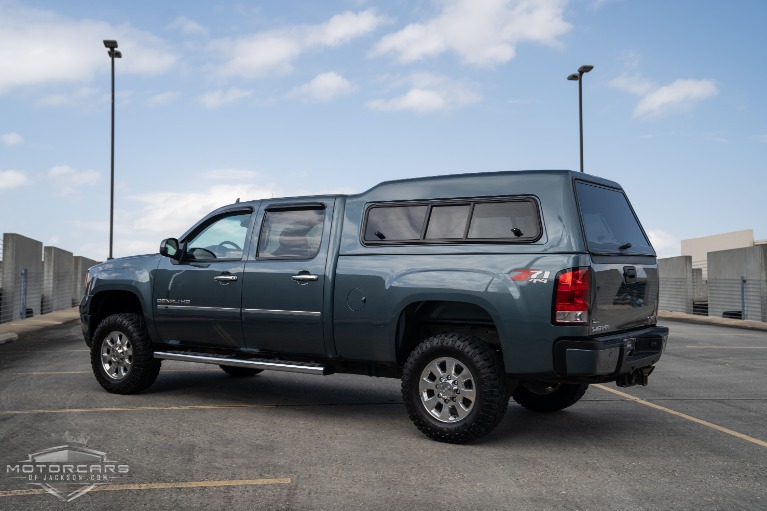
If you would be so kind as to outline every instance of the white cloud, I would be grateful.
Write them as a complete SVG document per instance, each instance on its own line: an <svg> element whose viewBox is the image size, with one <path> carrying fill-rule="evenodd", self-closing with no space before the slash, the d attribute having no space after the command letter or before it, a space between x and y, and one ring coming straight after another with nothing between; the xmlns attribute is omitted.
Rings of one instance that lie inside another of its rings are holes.
<svg viewBox="0 0 767 511"><path fill-rule="evenodd" d="M563 19L566 0L552 0L543 2L538 0L442 0L442 12L434 18L425 22L410 24L401 30L383 37L374 48L372 55L394 54L401 63L409 63L440 55L446 52L454 52L465 62L478 66L491 66L507 62L515 57L517 44L527 42L534 42L556 47L561 46L560 38L573 27Z"/></svg>
<svg viewBox="0 0 767 511"><path fill-rule="evenodd" d="M687 111L700 101L715 96L718 92L718 88L713 80L680 79L668 85L660 87L642 98L634 111L634 117L647 119L660 118L676 112Z"/></svg>
<svg viewBox="0 0 767 511"><path fill-rule="evenodd" d="M206 92L197 98L206 108L213 109L229 104L238 102L245 98L252 96L253 92L234 87L226 90L218 90Z"/></svg>
<svg viewBox="0 0 767 511"><path fill-rule="evenodd" d="M63 196L77 196L82 192L81 188L85 186L91 186L97 184L101 177L100 173L93 170L77 171L69 165L53 166L47 173L48 177L57 188L57 194Z"/></svg>
<svg viewBox="0 0 767 511"><path fill-rule="evenodd" d="M151 96L147 101L148 104L153 107L166 106L172 103L182 96L182 93L177 91L169 91L165 92Z"/></svg>
<svg viewBox="0 0 767 511"><path fill-rule="evenodd" d="M29 183L29 178L23 171L11 170L6 170L4 171L0 171L0 191L9 190L23 186Z"/></svg>
<svg viewBox="0 0 767 511"><path fill-rule="evenodd" d="M763 144L767 144L767 134L765 134L756 137L757 141L758 141Z"/></svg>
<svg viewBox="0 0 767 511"><path fill-rule="evenodd" d="M206 214L217 208L235 202L238 197L244 202L274 196L276 189L272 187L249 184L227 183L196 191L174 192L157 192L138 195L129 198L138 204L137 210L130 215L134 219L130 224L130 232L140 232L157 238L153 243L154 251L160 239L171 236L178 237Z"/></svg>
<svg viewBox="0 0 767 511"><path fill-rule="evenodd" d="M13 146L23 144L24 140L22 136L14 132L10 132L12 133L7 133L0 136L0 140L5 144L9 146Z"/></svg>
<svg viewBox="0 0 767 511"><path fill-rule="evenodd" d="M313 49L337 47L373 31L384 22L385 18L377 15L374 10L370 9L357 13L347 12L334 16L324 24L297 26L284 29L266 31L238 38L217 40L211 43L210 48L221 56L224 62L218 69L219 74L226 77L236 77L255 78L275 73L286 73L292 70L293 61L303 53Z"/></svg>
<svg viewBox="0 0 767 511"><path fill-rule="evenodd" d="M333 72L326 72L318 75L309 82L295 88L288 93L288 97L300 97L309 100L327 102L342 96L350 94L356 91L357 87L337 73Z"/></svg>
<svg viewBox="0 0 767 511"><path fill-rule="evenodd" d="M680 254L681 241L669 233L659 229L649 229L647 234L659 258L660 257L672 257Z"/></svg>
<svg viewBox="0 0 767 511"><path fill-rule="evenodd" d="M466 85L453 81L441 76L429 74L416 74L409 78L409 89L402 95L389 99L379 99L368 102L367 107L374 110L386 112L408 110L422 113L460 108L481 101L482 97L473 91Z"/></svg>
<svg viewBox="0 0 767 511"><path fill-rule="evenodd" d="M639 96L643 96L649 93L658 87L655 83L644 79L638 74L634 73L634 74L623 73L609 82L609 85L614 88Z"/></svg>
<svg viewBox="0 0 767 511"><path fill-rule="evenodd" d="M693 79L680 79L663 86L643 78L637 73L623 73L610 81L609 86L630 93L641 98L633 112L633 117L643 119L658 119L672 114L690 110L695 104L705 99L715 96L719 92L715 81L708 79L697 80ZM636 62L639 58L634 56L632 60Z"/></svg>
<svg viewBox="0 0 767 511"><path fill-rule="evenodd" d="M176 18L172 23L168 24L168 28L180 31L180 32L191 35L201 35L203 36L208 34L208 29L193 20L183 16Z"/></svg>
<svg viewBox="0 0 767 511"><path fill-rule="evenodd" d="M107 52L102 43L102 39L117 39L124 57L119 64L121 72L145 74L160 73L166 71L174 65L176 58L174 53L163 40L148 32L137 29L127 24L115 25L102 21L87 19L72 19L47 10L29 8L0 2L0 94L18 88L56 83L88 83L97 72L109 73Z"/></svg>

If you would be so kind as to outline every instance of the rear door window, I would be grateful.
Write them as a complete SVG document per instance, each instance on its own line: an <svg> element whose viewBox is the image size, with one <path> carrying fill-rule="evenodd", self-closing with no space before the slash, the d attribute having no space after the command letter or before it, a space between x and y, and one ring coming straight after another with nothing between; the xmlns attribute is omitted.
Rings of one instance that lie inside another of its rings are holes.
<svg viewBox="0 0 767 511"><path fill-rule="evenodd" d="M577 197L589 251L602 254L635 254L656 255L624 193L620 190L605 187L580 181L576 181Z"/></svg>
<svg viewBox="0 0 767 511"><path fill-rule="evenodd" d="M293 209L266 210L259 239L258 252L258 259L312 259L317 255L321 241L325 212L324 207L304 207Z"/></svg>

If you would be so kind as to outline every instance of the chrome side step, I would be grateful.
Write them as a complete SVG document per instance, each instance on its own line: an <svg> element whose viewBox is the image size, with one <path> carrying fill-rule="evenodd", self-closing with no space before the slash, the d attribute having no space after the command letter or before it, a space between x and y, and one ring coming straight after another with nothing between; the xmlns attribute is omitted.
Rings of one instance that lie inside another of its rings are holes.
<svg viewBox="0 0 767 511"><path fill-rule="evenodd" d="M154 358L181 361L248 368L291 372L320 375L327 375L333 373L332 368L320 364L291 361L279 361L267 359L241 359L229 357L198 353L180 352L158 352L154 352Z"/></svg>

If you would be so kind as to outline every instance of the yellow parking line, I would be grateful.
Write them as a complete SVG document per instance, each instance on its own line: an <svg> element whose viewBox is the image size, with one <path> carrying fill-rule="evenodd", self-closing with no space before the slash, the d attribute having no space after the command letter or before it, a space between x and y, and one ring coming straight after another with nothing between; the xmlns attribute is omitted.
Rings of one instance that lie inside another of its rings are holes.
<svg viewBox="0 0 767 511"><path fill-rule="evenodd" d="M189 410L227 409L273 408L277 405L269 404L233 404L231 405L187 405L165 406L124 407L83 408L61 409L13 410L0 411L0 415L46 414L63 413L107 412L132 411L166 411Z"/></svg>
<svg viewBox="0 0 767 511"><path fill-rule="evenodd" d="M767 442L760 440L738 432L697 418L653 403L636 397L626 393L607 387L601 384L597 384L592 386L594 386L638 403L682 418L713 429L741 439L763 447L767 448Z"/></svg>
<svg viewBox="0 0 767 511"><path fill-rule="evenodd" d="M760 346L756 347L748 346L695 346L689 345L685 348L691 348L714 349L767 349L767 346Z"/></svg>
<svg viewBox="0 0 767 511"><path fill-rule="evenodd" d="M120 484L97 485L88 492L162 489L192 488L209 487L242 486L265 485L292 484L292 478L272 478L270 479L234 480L202 481L172 482L162 483ZM48 493L45 489L25 489L23 490L14 490L0 491L0 497L31 495L38 495Z"/></svg>
<svg viewBox="0 0 767 511"><path fill-rule="evenodd" d="M4 374L19 375L54 375L77 374L93 374L93 371L84 370L86 371L51 371L29 372L10 372ZM160 373L179 372L211 372L218 373L218 371L214 369L204 369L200 368L198 369L163 369Z"/></svg>
<svg viewBox="0 0 767 511"><path fill-rule="evenodd" d="M74 349L72 350L3 350L2 352L3 354L12 353L60 353L83 352L91 352L87 349Z"/></svg>

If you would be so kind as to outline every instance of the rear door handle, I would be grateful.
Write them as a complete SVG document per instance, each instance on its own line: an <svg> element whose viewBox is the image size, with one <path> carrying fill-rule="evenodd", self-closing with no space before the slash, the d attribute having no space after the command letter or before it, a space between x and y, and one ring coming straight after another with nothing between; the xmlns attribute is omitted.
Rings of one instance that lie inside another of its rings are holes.
<svg viewBox="0 0 767 511"><path fill-rule="evenodd" d="M305 273L301 273L292 276L291 278L295 281L301 283L316 281L320 278L316 275Z"/></svg>
<svg viewBox="0 0 767 511"><path fill-rule="evenodd" d="M637 271L635 267L633 266L625 266L623 269L623 274L625 281L635 280L637 277Z"/></svg>
<svg viewBox="0 0 767 511"><path fill-rule="evenodd" d="M222 282L226 283L236 281L239 279L236 275L220 275L213 278L213 279L218 282Z"/></svg>

